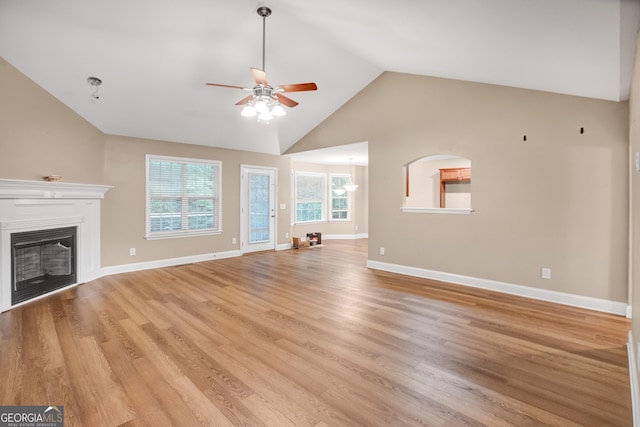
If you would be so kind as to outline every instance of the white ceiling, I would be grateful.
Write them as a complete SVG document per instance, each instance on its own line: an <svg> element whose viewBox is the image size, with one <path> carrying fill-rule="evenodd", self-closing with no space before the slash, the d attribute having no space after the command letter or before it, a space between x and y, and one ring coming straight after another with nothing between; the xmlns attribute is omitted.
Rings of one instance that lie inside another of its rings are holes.
<svg viewBox="0 0 640 427"><path fill-rule="evenodd" d="M368 141L325 148L286 154L294 160L300 162L320 164L366 166L368 165Z"/></svg>
<svg viewBox="0 0 640 427"><path fill-rule="evenodd" d="M0 56L105 133L279 154L284 152L385 70L497 84L617 101L628 97L640 10L638 0L329 0L314 2L295 0L272 0L267 3L248 0L134 0L99 1L95 0L0 0ZM289 94L301 104L267 125L239 116L240 108L232 105L247 94L239 90L205 86L205 82L253 86L249 67L262 67L262 19L255 12L259 5L267 5L273 10L266 27L266 72L271 85L315 81L319 91ZM91 98L92 88L85 80L92 75L104 80L97 101Z"/></svg>

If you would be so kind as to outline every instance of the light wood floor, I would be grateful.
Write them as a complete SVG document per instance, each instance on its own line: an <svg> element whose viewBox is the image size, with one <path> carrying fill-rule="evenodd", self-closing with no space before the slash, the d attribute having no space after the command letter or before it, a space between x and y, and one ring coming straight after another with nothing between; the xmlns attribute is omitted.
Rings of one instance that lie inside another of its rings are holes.
<svg viewBox="0 0 640 427"><path fill-rule="evenodd" d="M195 426L199 425L296 426L477 426L632 426L625 342L630 325L625 318L366 269L366 240L354 241L326 241L323 248L253 254L243 257L105 277L0 315L0 405L64 405L66 426Z"/></svg>

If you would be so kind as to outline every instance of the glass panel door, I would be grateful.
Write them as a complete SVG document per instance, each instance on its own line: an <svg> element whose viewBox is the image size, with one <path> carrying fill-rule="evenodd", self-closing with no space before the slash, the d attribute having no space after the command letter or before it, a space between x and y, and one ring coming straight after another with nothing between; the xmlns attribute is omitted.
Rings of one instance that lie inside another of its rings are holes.
<svg viewBox="0 0 640 427"><path fill-rule="evenodd" d="M262 243L271 239L270 217L274 214L273 209L270 203L270 178L268 174L257 174L252 172L248 174L250 190L249 193L249 244Z"/></svg>
<svg viewBox="0 0 640 427"><path fill-rule="evenodd" d="M241 200L241 253L269 250L274 250L276 242L275 235L276 214L275 201L276 170L272 168L267 168L247 166L242 166L241 173L242 177Z"/></svg>

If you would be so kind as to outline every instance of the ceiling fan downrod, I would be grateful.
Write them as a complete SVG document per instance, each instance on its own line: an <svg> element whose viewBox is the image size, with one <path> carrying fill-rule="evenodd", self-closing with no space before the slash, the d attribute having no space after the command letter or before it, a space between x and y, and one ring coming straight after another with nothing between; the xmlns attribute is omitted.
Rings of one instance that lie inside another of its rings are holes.
<svg viewBox="0 0 640 427"><path fill-rule="evenodd" d="M213 83L205 83L207 85L239 89L251 92L252 93L235 104L244 107L240 115L248 117L253 117L258 116L258 121L268 121L274 117L287 115L282 106L293 108L299 103L283 94L289 92L298 92L313 91L317 90L317 86L314 82L281 85L273 87L268 83L265 71L266 45L266 17L270 16L272 12L271 9L265 6L261 6L256 11L259 16L263 18L262 69L250 67L256 85L252 87L245 87L232 85Z"/></svg>
<svg viewBox="0 0 640 427"><path fill-rule="evenodd" d="M257 8L257 14L263 18L263 32L262 55L262 71L265 71L265 50L266 40L265 42L266 36L266 17L270 16L272 12L271 9L265 6Z"/></svg>

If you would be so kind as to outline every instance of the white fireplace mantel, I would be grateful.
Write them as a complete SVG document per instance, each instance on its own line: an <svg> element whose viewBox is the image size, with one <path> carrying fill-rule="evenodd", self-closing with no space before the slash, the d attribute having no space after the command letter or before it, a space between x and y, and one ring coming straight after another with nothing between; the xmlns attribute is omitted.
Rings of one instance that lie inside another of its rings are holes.
<svg viewBox="0 0 640 427"><path fill-rule="evenodd" d="M0 312L12 308L11 299L11 287L12 283L11 272L11 233L40 230L51 228L73 226L78 227L76 271L78 284L100 277L100 203L111 186L87 184L0 179Z"/></svg>
<svg viewBox="0 0 640 427"><path fill-rule="evenodd" d="M47 199L51 198L76 199L100 199L104 198L104 194L112 187L103 185L55 182L20 180L0 179L0 199Z"/></svg>

